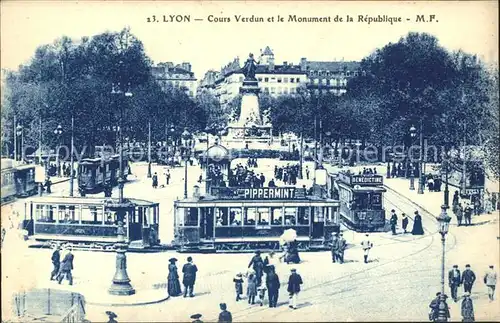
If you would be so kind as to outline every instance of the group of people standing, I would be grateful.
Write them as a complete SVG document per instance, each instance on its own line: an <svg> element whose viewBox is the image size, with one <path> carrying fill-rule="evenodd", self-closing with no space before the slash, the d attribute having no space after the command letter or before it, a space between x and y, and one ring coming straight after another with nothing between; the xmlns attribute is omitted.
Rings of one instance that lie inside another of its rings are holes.
<svg viewBox="0 0 500 323"><path fill-rule="evenodd" d="M411 233L414 235L423 235L424 233L422 221L422 218L418 211L414 211L413 226ZM391 228L392 234L395 235L397 234L396 229L398 222L398 216L393 208L391 211L391 216L389 221ZM402 217L401 224L403 230L405 234L408 233L408 226L409 222L408 217L405 213L402 213Z"/></svg>
<svg viewBox="0 0 500 323"><path fill-rule="evenodd" d="M461 272L458 265L454 265L452 269L448 273L448 283L450 290L452 299L457 303L459 299L458 294L458 289L462 284L464 288L464 293L462 297L461 309L462 321L465 322L474 322L475 320L473 302L471 296L473 286L476 280L476 276L474 272L471 268L470 264L466 264L464 272ZM430 308L429 319L432 321L439 321L439 317L440 303L444 301L444 308L442 308L446 317L450 318L449 308L446 302L447 296L440 292L436 294L436 298L432 300L429 306ZM490 265L488 270L484 276L483 281L488 290L488 295L490 302L494 300L495 288L497 280L497 275L494 270L494 266Z"/></svg>
<svg viewBox="0 0 500 323"><path fill-rule="evenodd" d="M299 168L300 168L298 164L294 165L287 164L286 166L279 167L275 164L274 173L274 177L278 180L283 182L284 184L289 185L296 185L297 183L297 179L299 175ZM306 166L306 175L307 179L309 176L308 169Z"/></svg>
<svg viewBox="0 0 500 323"><path fill-rule="evenodd" d="M187 257L187 263L183 265L182 271L183 275L183 279L182 282L184 286L184 293L181 289L179 278L178 270L176 265L177 259L175 258L170 258L169 261L170 263L168 267L169 272L168 277L167 289L170 297L175 297L183 295L185 297L194 297L194 287L196 280L196 275L198 271L197 266L193 262L192 257Z"/></svg>
<svg viewBox="0 0 500 323"><path fill-rule="evenodd" d="M255 188L260 187L264 187L265 180L265 176L261 173L260 175L255 172L247 166L244 166L238 163L235 168L230 171L229 183L231 187L250 187Z"/></svg>
<svg viewBox="0 0 500 323"><path fill-rule="evenodd" d="M155 189L157 189L159 184L159 180L157 172L155 172L152 177L152 187ZM170 171L171 170L167 169L164 174L165 178L165 186L168 185L169 185L171 177Z"/></svg>

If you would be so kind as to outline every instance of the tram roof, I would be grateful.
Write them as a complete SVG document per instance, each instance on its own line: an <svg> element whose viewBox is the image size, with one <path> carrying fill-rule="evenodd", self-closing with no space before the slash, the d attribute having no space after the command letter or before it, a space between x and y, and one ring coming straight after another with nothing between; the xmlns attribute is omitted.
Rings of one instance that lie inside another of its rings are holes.
<svg viewBox="0 0 500 323"><path fill-rule="evenodd" d="M29 202L43 203L50 204L80 204L89 205L104 204L107 199L100 197L80 197L58 196L43 196L41 197L34 197L29 199ZM154 206L160 203L139 199L131 198L127 198L128 201L138 206ZM115 198L112 198L113 203L118 203L119 200Z"/></svg>
<svg viewBox="0 0 500 323"><path fill-rule="evenodd" d="M245 204L246 205L260 205L265 206L271 204L282 204L286 205L295 206L302 203L306 206L318 204L330 204L333 206L337 205L340 202L337 200L326 198L322 198L315 196L306 196L305 198L285 199L232 199L222 198L214 196L204 196L199 199L192 197L180 200L175 201L175 204L181 206L189 206L198 205L203 206L212 203L217 204L232 205L236 206Z"/></svg>

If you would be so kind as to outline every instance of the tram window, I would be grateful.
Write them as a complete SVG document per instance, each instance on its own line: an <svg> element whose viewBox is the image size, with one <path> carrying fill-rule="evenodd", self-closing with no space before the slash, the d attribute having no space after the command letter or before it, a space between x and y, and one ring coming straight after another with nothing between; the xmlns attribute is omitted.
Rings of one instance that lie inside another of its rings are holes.
<svg viewBox="0 0 500 323"><path fill-rule="evenodd" d="M314 222L319 223L324 221L323 207L315 207L313 213L314 211Z"/></svg>
<svg viewBox="0 0 500 323"><path fill-rule="evenodd" d="M283 223L283 215L282 208L280 207L272 207L271 210L271 221L272 225L282 225Z"/></svg>
<svg viewBox="0 0 500 323"><path fill-rule="evenodd" d="M240 224L241 226L242 220L241 208L230 208L229 216L230 214L229 221L230 225L235 226L239 226Z"/></svg>
<svg viewBox="0 0 500 323"><path fill-rule="evenodd" d="M245 211L244 225L255 225L256 213L256 208L246 208Z"/></svg>
<svg viewBox="0 0 500 323"><path fill-rule="evenodd" d="M307 207L298 207L298 224L301 225L309 225L309 208Z"/></svg>
<svg viewBox="0 0 500 323"><path fill-rule="evenodd" d="M91 206L83 206L82 208L81 219L81 223L84 224L101 224L103 219L103 216L102 209L97 207Z"/></svg>
<svg viewBox="0 0 500 323"><path fill-rule="evenodd" d="M78 223L78 218L75 217L75 206L70 206L60 205L58 208L58 219L60 223Z"/></svg>
<svg viewBox="0 0 500 323"><path fill-rule="evenodd" d="M270 223L269 216L269 208L258 208L257 211L257 221L258 225L269 225Z"/></svg>
<svg viewBox="0 0 500 323"><path fill-rule="evenodd" d="M293 207L285 207L284 216L285 221L285 225L294 225L297 223L296 219L297 213L297 208Z"/></svg>
<svg viewBox="0 0 500 323"><path fill-rule="evenodd" d="M184 220L184 225L187 226L198 226L198 208L192 207L187 209L186 210Z"/></svg>
<svg viewBox="0 0 500 323"><path fill-rule="evenodd" d="M220 208L217 208L216 217L216 226L227 226L229 222L228 221L228 208L224 207Z"/></svg>
<svg viewBox="0 0 500 323"><path fill-rule="evenodd" d="M106 210L104 218L105 220L105 224L108 225L116 225L117 223L117 216L115 211L112 211Z"/></svg>
<svg viewBox="0 0 500 323"><path fill-rule="evenodd" d="M36 218L38 222L41 222L52 223L56 222L54 218L54 210L55 206L47 205L36 205Z"/></svg>

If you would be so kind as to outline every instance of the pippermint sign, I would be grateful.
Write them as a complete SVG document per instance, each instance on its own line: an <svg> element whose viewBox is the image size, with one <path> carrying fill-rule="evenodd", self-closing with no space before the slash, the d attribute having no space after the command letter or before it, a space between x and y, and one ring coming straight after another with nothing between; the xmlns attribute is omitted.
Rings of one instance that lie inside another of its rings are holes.
<svg viewBox="0 0 500 323"><path fill-rule="evenodd" d="M285 188L251 188L239 189L238 196L244 199L295 199L295 188L291 187L287 187Z"/></svg>

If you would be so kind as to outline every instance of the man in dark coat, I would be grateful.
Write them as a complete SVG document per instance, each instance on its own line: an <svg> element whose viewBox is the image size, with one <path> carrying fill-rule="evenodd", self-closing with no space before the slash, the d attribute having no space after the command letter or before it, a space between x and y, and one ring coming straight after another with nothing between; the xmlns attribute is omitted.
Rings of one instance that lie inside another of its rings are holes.
<svg viewBox="0 0 500 323"><path fill-rule="evenodd" d="M344 253L347 247L347 243L343 236L343 233L340 233L340 236L338 241L339 247L339 260L342 265L344 262Z"/></svg>
<svg viewBox="0 0 500 323"><path fill-rule="evenodd" d="M269 272L266 276L266 285L268 290L269 302L269 307L277 307L278 297L279 293L280 283L278 275L275 273L275 269L274 266L270 266L269 271Z"/></svg>
<svg viewBox="0 0 500 323"><path fill-rule="evenodd" d="M449 271L449 276L448 274L449 282L449 286L451 291L451 295L456 303L458 299L457 294L457 290L461 283L461 274L459 268L458 270L458 265L454 265L452 270Z"/></svg>
<svg viewBox="0 0 500 323"><path fill-rule="evenodd" d="M470 264L467 264L465 269L462 274L461 283L464 287L464 292L467 293L471 293L472 287L476 279L475 273L470 269Z"/></svg>
<svg viewBox="0 0 500 323"><path fill-rule="evenodd" d="M59 273L60 267L60 247L58 244L52 254L51 260L53 265L53 271L51 272L51 276L50 280L54 280L54 277L58 278L57 275Z"/></svg>
<svg viewBox="0 0 500 323"><path fill-rule="evenodd" d="M396 214L394 209L392 209L391 212L391 216L390 220L391 230L393 235L396 235L396 227L398 219L397 215Z"/></svg>
<svg viewBox="0 0 500 323"><path fill-rule="evenodd" d="M473 210L469 203L467 203L464 209L464 211L465 225L471 225L472 214Z"/></svg>
<svg viewBox="0 0 500 323"><path fill-rule="evenodd" d="M289 278L287 292L288 290L289 296L289 307L293 309L297 309L297 301L298 295L301 289L300 285L303 283L302 279L300 275L296 273L296 269L291 269L291 274Z"/></svg>
<svg viewBox="0 0 500 323"><path fill-rule="evenodd" d="M464 298L461 305L461 312L462 318L463 316L462 322L473 322L475 321L473 305L472 299L470 297L470 292L469 294L468 292L464 294Z"/></svg>
<svg viewBox="0 0 500 323"><path fill-rule="evenodd" d="M402 215L402 227L404 231L404 233L407 233L407 229L409 221L408 218L404 212Z"/></svg>
<svg viewBox="0 0 500 323"><path fill-rule="evenodd" d="M193 265L192 257L188 257L187 259L187 263L184 265L182 270L183 274L183 284L185 288L184 291L184 297L187 297L188 293L190 297L194 297L194 286L196 279L196 274L198 270L196 265L194 263Z"/></svg>
<svg viewBox="0 0 500 323"><path fill-rule="evenodd" d="M218 323L231 323L232 321L232 316L230 312L228 311L227 310L227 306L225 303L221 303L220 306L220 308L222 312L219 314Z"/></svg>
<svg viewBox="0 0 500 323"><path fill-rule="evenodd" d="M339 257L339 252L340 248L338 235L336 234L335 234L332 236L331 249L332 262L335 263L336 263L336 261Z"/></svg>
<svg viewBox="0 0 500 323"><path fill-rule="evenodd" d="M261 257L261 251L257 250L251 260L248 266L248 268L252 267L255 272L256 276L256 282L257 286L261 285L263 272L264 264L263 260Z"/></svg>
<svg viewBox="0 0 500 323"><path fill-rule="evenodd" d="M64 277L68 278L69 284L69 285L73 285L73 279L71 271L74 269L73 264L74 256L71 252L71 247L67 247L67 251L68 251L63 260L60 269L60 273L58 277L58 282L60 285Z"/></svg>

